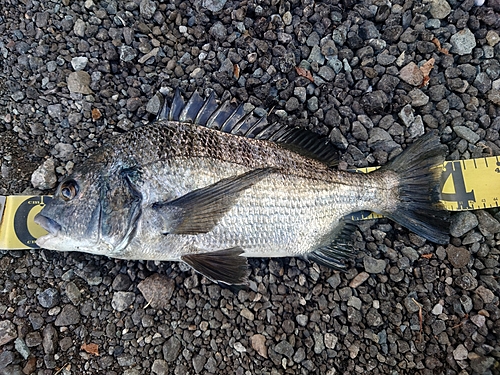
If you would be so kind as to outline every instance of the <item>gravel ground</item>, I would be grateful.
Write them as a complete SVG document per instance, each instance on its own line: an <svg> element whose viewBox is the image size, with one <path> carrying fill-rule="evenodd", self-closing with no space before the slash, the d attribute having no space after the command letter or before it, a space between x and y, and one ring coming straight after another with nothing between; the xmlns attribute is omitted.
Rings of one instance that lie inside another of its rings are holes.
<svg viewBox="0 0 500 375"><path fill-rule="evenodd" d="M437 128L453 159L500 155L500 0L464 0L396 1L368 0L284 1L178 0L168 4L152 0L118 1L69 1L3 0L0 12L0 195L33 192L30 180L34 170L43 165L34 184L50 193L57 179L110 137L146 123L158 107L152 96L159 88L169 96L177 86L185 93L215 91L219 98L249 103L260 112L272 110L271 118L328 135L343 152L340 168L384 164L415 138ZM347 273L341 274L298 259L253 259L250 287L237 293L223 289L178 264L122 261L84 254L43 251L0 252L0 374L326 374L500 374L499 242L500 228L498 209L453 214L450 245L437 247L386 219L361 223L356 244L361 250Z"/></svg>

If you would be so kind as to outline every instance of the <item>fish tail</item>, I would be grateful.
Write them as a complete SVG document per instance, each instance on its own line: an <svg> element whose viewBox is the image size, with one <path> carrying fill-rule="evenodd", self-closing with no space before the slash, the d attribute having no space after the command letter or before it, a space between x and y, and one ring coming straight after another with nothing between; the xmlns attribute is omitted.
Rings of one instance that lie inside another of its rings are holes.
<svg viewBox="0 0 500 375"><path fill-rule="evenodd" d="M390 171L397 173L399 184L397 190L398 199L397 204L390 209L381 213L426 239L436 243L443 244L449 242L449 214L440 201L440 178L442 171L441 165L444 161L447 150L446 146L441 144L439 138L434 132L419 139L409 146L399 155L387 165L381 168L379 173Z"/></svg>

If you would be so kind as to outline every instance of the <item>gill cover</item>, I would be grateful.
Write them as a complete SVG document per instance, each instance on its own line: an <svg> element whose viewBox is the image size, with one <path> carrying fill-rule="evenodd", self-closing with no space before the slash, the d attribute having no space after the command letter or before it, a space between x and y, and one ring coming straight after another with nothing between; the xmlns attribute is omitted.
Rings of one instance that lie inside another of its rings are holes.
<svg viewBox="0 0 500 375"><path fill-rule="evenodd" d="M105 182L101 191L101 205L100 225L101 239L109 244L114 248L114 252L117 253L126 248L136 233L138 221L142 212L141 207L142 195L137 186L140 179L140 174L137 169L123 168L113 178Z"/></svg>

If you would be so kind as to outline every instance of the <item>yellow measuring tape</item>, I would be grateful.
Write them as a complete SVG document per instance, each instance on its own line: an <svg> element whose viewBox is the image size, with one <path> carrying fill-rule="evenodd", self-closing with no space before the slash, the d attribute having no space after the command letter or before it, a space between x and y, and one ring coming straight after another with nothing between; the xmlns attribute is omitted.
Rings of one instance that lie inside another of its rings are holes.
<svg viewBox="0 0 500 375"><path fill-rule="evenodd" d="M446 209L450 211L459 211L492 208L499 207L500 187L500 157L487 157L476 159L449 161L440 166L443 170L441 181L441 198ZM51 200L51 196L0 196L0 249L9 250L17 250L37 248L35 239L47 233L33 221L35 215ZM371 212L363 211L348 216L352 219L356 220L378 218L383 216ZM378 168L376 167L357 169L358 172L369 172Z"/></svg>

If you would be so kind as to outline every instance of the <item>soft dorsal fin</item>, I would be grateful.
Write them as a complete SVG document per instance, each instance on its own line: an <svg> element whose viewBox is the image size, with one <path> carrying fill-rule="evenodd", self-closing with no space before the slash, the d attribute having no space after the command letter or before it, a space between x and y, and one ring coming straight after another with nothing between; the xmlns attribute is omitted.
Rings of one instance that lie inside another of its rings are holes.
<svg viewBox="0 0 500 375"><path fill-rule="evenodd" d="M187 103L183 99L178 88L170 106L160 92L158 96L163 104L157 116L157 120L165 119L170 121L187 122L218 130L230 134L252 138L272 141L286 148L305 156L319 160L329 165L335 165L338 160L338 153L336 148L329 142L327 137L323 137L315 133L299 128L291 127L278 123L268 124L266 116L258 117L252 112L246 113L242 104L235 108L228 100L218 105L212 92L209 98L205 100L195 91Z"/></svg>

